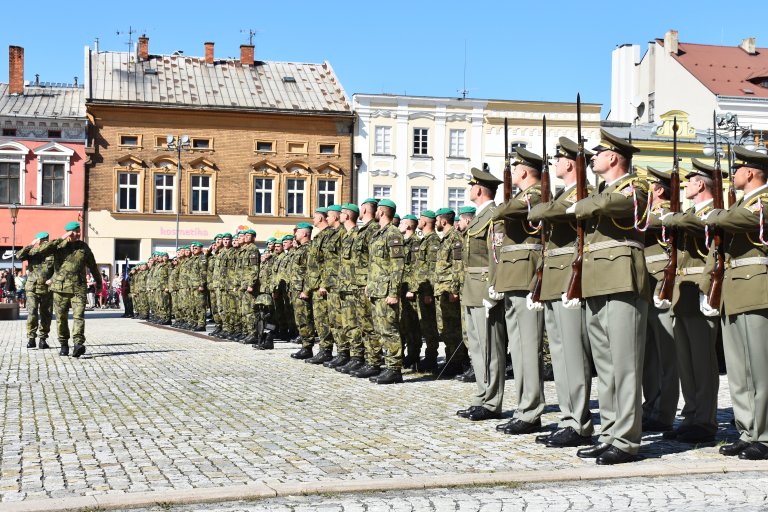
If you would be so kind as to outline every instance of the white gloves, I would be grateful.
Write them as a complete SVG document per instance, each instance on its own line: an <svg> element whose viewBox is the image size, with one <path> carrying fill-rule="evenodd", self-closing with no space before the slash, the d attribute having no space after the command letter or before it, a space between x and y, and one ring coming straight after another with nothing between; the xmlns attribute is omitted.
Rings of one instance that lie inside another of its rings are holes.
<svg viewBox="0 0 768 512"><path fill-rule="evenodd" d="M566 214L575 215L576 208L576 204L575 203L573 204L567 208L565 212Z"/></svg>
<svg viewBox="0 0 768 512"><path fill-rule="evenodd" d="M494 301L496 302L500 301L504 299L504 293L502 292L496 292L493 286L490 286L488 290L489 298Z"/></svg>
<svg viewBox="0 0 768 512"><path fill-rule="evenodd" d="M491 309L496 305L498 301L494 300L490 300L484 299L483 300L482 302L485 309L485 317L489 319L490 311Z"/></svg>
<svg viewBox="0 0 768 512"><path fill-rule="evenodd" d="M581 307L581 299L575 298L569 300L566 293L563 293L561 297L563 305L566 309L577 309Z"/></svg>
<svg viewBox="0 0 768 512"><path fill-rule="evenodd" d="M671 305L670 301L666 299L661 299L656 295L653 296L653 301L656 308L661 310L665 310L670 309Z"/></svg>
<svg viewBox="0 0 768 512"><path fill-rule="evenodd" d="M532 292L526 296L526 305L528 310L533 311L541 311L545 308L543 308L543 304L540 302L534 302L532 299Z"/></svg>
<svg viewBox="0 0 768 512"><path fill-rule="evenodd" d="M707 296L703 294L699 294L700 311L706 316L709 317L719 316L719 310L713 308L708 304L708 300Z"/></svg>

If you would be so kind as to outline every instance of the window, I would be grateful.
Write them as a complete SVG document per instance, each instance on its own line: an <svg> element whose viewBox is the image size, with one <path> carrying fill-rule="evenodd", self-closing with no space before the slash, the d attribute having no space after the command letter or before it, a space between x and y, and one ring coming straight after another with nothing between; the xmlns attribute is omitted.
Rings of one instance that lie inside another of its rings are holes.
<svg viewBox="0 0 768 512"><path fill-rule="evenodd" d="M510 145L510 153L516 153L517 148L521 148L525 149L527 147L527 143L523 142L512 142Z"/></svg>
<svg viewBox="0 0 768 512"><path fill-rule="evenodd" d="M43 164L42 177L42 204L64 204L65 200L65 173L64 164Z"/></svg>
<svg viewBox="0 0 768 512"><path fill-rule="evenodd" d="M0 162L0 203L8 204L20 202L20 163Z"/></svg>
<svg viewBox="0 0 768 512"><path fill-rule="evenodd" d="M459 208L465 204L465 188L448 188L448 207L454 210L458 216Z"/></svg>
<svg viewBox="0 0 768 512"><path fill-rule="evenodd" d="M421 216L421 212L428 209L427 203L428 191L428 187L411 187L411 213L417 216Z"/></svg>
<svg viewBox="0 0 768 512"><path fill-rule="evenodd" d="M61 138L61 130L48 130L48 138Z"/></svg>
<svg viewBox="0 0 768 512"><path fill-rule="evenodd" d="M116 261L124 261L126 258L130 261L136 261L140 260L140 250L141 240L123 239L115 239L114 252Z"/></svg>
<svg viewBox="0 0 768 512"><path fill-rule="evenodd" d="M373 185L373 197L377 199L390 198L391 196L391 186L381 185Z"/></svg>
<svg viewBox="0 0 768 512"><path fill-rule="evenodd" d="M650 93L648 97L648 122L654 122L655 112L655 93Z"/></svg>
<svg viewBox="0 0 768 512"><path fill-rule="evenodd" d="M16 136L16 129L12 128L4 128L2 131L2 135L5 136L10 136L8 137Z"/></svg>
<svg viewBox="0 0 768 512"><path fill-rule="evenodd" d="M325 207L336 204L336 200L337 180L325 179L319 179L317 185L317 207Z"/></svg>
<svg viewBox="0 0 768 512"><path fill-rule="evenodd" d="M256 152L267 152L271 153L274 152L274 141L269 141L257 140L255 144L256 144L255 149Z"/></svg>
<svg viewBox="0 0 768 512"><path fill-rule="evenodd" d="M449 157L465 157L465 130L461 129L450 129L450 138Z"/></svg>
<svg viewBox="0 0 768 512"><path fill-rule="evenodd" d="M338 155L338 144L334 143L320 143L318 150L319 154L323 154Z"/></svg>
<svg viewBox="0 0 768 512"><path fill-rule="evenodd" d="M155 148L161 149L167 149L168 145L168 143L167 136L163 135L156 135L154 141L155 139ZM174 140L175 143L175 137L173 140Z"/></svg>
<svg viewBox="0 0 768 512"><path fill-rule="evenodd" d="M210 213L211 179L211 177L207 175L191 175L191 213Z"/></svg>
<svg viewBox="0 0 768 512"><path fill-rule="evenodd" d="M270 178L254 178L253 183L253 213L257 215L271 215L273 212L272 208L273 202L274 179Z"/></svg>
<svg viewBox="0 0 768 512"><path fill-rule="evenodd" d="M413 134L413 155L428 155L428 129L424 128L415 128Z"/></svg>
<svg viewBox="0 0 768 512"><path fill-rule="evenodd" d="M130 146L132 147L140 145L140 137L137 135L120 135L119 139L120 143L119 146Z"/></svg>
<svg viewBox="0 0 768 512"><path fill-rule="evenodd" d="M155 191L154 208L155 212L163 213L167 213L175 211L174 191L174 185L175 179L174 175L168 174L157 174L154 176L155 186Z"/></svg>
<svg viewBox="0 0 768 512"><path fill-rule="evenodd" d="M289 215L304 215L305 181L304 179L287 179L286 188L287 199L286 204L286 213Z"/></svg>
<svg viewBox="0 0 768 512"><path fill-rule="evenodd" d="M375 154L391 154L391 127L387 126L377 126L375 129Z"/></svg>
<svg viewBox="0 0 768 512"><path fill-rule="evenodd" d="M287 141L287 152L292 153L307 154L307 142L297 142Z"/></svg>
<svg viewBox="0 0 768 512"><path fill-rule="evenodd" d="M139 185L139 173L134 173L124 172L118 174L118 204L117 206L119 211L138 211Z"/></svg>
<svg viewBox="0 0 768 512"><path fill-rule="evenodd" d="M192 149L203 150L207 150L212 149L213 146L212 139L208 138L199 138L193 137L191 140L191 145Z"/></svg>

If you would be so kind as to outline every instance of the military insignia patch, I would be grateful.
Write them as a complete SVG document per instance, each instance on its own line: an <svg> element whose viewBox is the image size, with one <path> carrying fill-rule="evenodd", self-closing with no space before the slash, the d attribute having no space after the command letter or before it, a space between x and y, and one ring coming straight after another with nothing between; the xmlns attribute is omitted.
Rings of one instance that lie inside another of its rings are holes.
<svg viewBox="0 0 768 512"><path fill-rule="evenodd" d="M626 197L630 197L632 195L633 191L632 187L630 186L628 186L624 188L618 191L618 192Z"/></svg>
<svg viewBox="0 0 768 512"><path fill-rule="evenodd" d="M495 233L494 236L493 242L494 246L501 247L503 243L504 235L504 233Z"/></svg>

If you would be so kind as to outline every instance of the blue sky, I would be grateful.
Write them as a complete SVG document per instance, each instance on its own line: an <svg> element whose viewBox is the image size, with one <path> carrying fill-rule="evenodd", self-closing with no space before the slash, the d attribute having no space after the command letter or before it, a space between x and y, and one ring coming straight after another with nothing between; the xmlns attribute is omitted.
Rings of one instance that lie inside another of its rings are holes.
<svg viewBox="0 0 768 512"><path fill-rule="evenodd" d="M573 101L579 91L583 101L603 103L606 116L610 99L611 50L620 44L634 42L643 46L672 27L679 31L681 42L736 45L745 37L756 36L758 47L768 48L768 2L652 1L635 2L481 1L476 2L393 0L388 2L314 1L176 1L62 1L39 0L32 5L19 1L3 3L3 19L21 21L4 24L0 36L3 57L11 44L25 47L25 78L32 81L38 72L42 81L72 82L74 76L83 77L83 48L99 37L101 50L124 51L128 40L128 26L150 37L150 53L169 53L179 49L192 56L203 55L203 42L215 41L217 57L239 56L239 45L247 42L247 29L255 30L256 59L313 62L330 61L347 93L390 93L432 96L457 96L464 88L465 48L466 44L466 88L470 98ZM8 60L0 57L0 81L8 82Z"/></svg>

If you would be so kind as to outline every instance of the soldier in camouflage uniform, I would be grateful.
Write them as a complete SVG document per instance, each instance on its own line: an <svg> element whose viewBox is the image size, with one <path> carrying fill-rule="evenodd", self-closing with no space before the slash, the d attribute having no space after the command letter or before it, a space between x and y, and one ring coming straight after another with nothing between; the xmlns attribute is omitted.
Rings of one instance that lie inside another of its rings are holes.
<svg viewBox="0 0 768 512"><path fill-rule="evenodd" d="M401 286L404 263L404 239L399 230L391 224L396 208L395 202L384 198L379 203L376 214L379 227L371 239L369 261L370 269L366 291L371 300L375 335L381 340L386 368L381 372L374 366L370 371L370 380L378 384L390 384L403 382L401 373L403 358L402 347L398 329L399 299L398 295ZM364 373L358 372L358 377L363 377Z"/></svg>
<svg viewBox="0 0 768 512"><path fill-rule="evenodd" d="M401 309L399 326L403 348L406 353L403 364L405 368L412 368L417 369L420 355L421 335L418 314L417 298L414 292L418 289L417 279L418 261L418 253L421 241L416 232L418 224L418 219L415 215L409 214L402 218L399 228L404 237L404 268L401 289L399 293Z"/></svg>
<svg viewBox="0 0 768 512"><path fill-rule="evenodd" d="M171 325L174 325L179 317L179 286L178 282L179 278L179 270L178 263L179 265L178 248L176 252L177 256L169 261L168 284L168 291L170 296L171 312Z"/></svg>
<svg viewBox="0 0 768 512"><path fill-rule="evenodd" d="M214 330L213 336L226 339L229 335L232 327L227 307L229 306L227 284L226 282L231 262L230 256L232 239L231 233L223 233L220 239L221 245L216 252L216 260L212 277L214 288L212 292L216 297L216 301L218 313L222 328L218 331Z"/></svg>
<svg viewBox="0 0 768 512"><path fill-rule="evenodd" d="M155 315L156 323L163 325L171 325L171 308L172 310L169 282L171 266L169 262L169 256L165 251L158 253L159 260L155 265L156 269L154 277L156 284L156 300L157 310Z"/></svg>
<svg viewBox="0 0 768 512"><path fill-rule="evenodd" d="M278 302L283 313L282 320L282 334L281 338L287 341L294 341L293 333L295 332L295 321L293 309L291 301L289 282L289 271L292 260L294 235L285 235L282 239L282 255L277 261L274 278L275 288L278 293Z"/></svg>
<svg viewBox="0 0 768 512"><path fill-rule="evenodd" d="M339 289L341 304L341 320L340 339L336 341L338 354L335 359L326 364L335 368L340 368L348 364L350 360L350 353L353 340L361 338L358 320L355 315L356 311L355 306L357 287L355 282L354 267L355 259L353 250L355 238L358 232L357 221L360 209L352 203L343 205L341 216L342 225L345 232L341 239L340 250L340 259L338 275L339 281ZM359 353L358 357L362 361Z"/></svg>
<svg viewBox="0 0 768 512"><path fill-rule="evenodd" d="M281 262L285 255L281 237L276 241L271 259L272 260L271 271L269 278L269 289L273 297L275 313L274 318L277 328L276 333L276 337L280 339L286 339L285 329L286 321L286 313L283 301L283 292L280 288L280 282L278 274ZM305 357L311 357L312 353Z"/></svg>
<svg viewBox="0 0 768 512"><path fill-rule="evenodd" d="M216 234L211 245L207 251L208 263L207 284L208 300L213 321L215 326L213 330L209 335L213 336L219 333L223 330L223 323L220 313L220 307L217 294L218 288L217 278L219 275L218 268L220 264L219 252L222 246L222 234Z"/></svg>
<svg viewBox="0 0 768 512"><path fill-rule="evenodd" d="M157 308L156 299L156 285L155 281L156 265L155 267L156 259L156 252L153 252L147 262L147 274L145 282L145 291L148 311L147 320L154 323Z"/></svg>
<svg viewBox="0 0 768 512"><path fill-rule="evenodd" d="M189 271L186 277L188 281L190 289L190 307L191 317L190 321L194 324L193 330L197 332L205 331L205 318L206 314L205 305L205 277L207 274L207 259L202 249L203 245L199 242L192 242L191 247L192 256L189 259Z"/></svg>
<svg viewBox="0 0 768 512"><path fill-rule="evenodd" d="M312 316L311 292L306 278L307 272L308 254L311 241L312 225L308 223L303 222L296 225L295 236L294 240L298 243L298 247L292 250L290 264L286 276L298 331L301 341L302 347L311 350L314 331Z"/></svg>
<svg viewBox="0 0 768 512"><path fill-rule="evenodd" d="M146 298L146 292L145 288L146 282L147 266L146 262L140 262L135 277L134 285L132 287L133 298L135 313L135 318L140 319L148 319L148 306Z"/></svg>
<svg viewBox="0 0 768 512"><path fill-rule="evenodd" d="M469 345L465 321L465 315L461 314L462 330L462 339L464 347L467 349L467 355L464 372L456 377L456 380L464 382L475 382L476 379L473 366L470 362L469 349ZM463 206L459 208L459 219L456 225L456 229L461 235L466 247L467 239L466 235L468 226L472 221L476 214L476 206ZM461 286L463 287L466 272L461 274Z"/></svg>
<svg viewBox="0 0 768 512"><path fill-rule="evenodd" d="M275 327L274 312L274 301L270 284L272 269L274 261L273 253L276 240L275 236L267 239L267 246L265 252L261 256L261 263L259 271L258 288L256 296L256 306L257 326L261 326L261 332L257 332L257 341L253 347L260 350L269 350L274 348L273 340Z"/></svg>
<svg viewBox="0 0 768 512"><path fill-rule="evenodd" d="M241 287L242 291L241 296L241 314L243 321L243 330L245 337L242 341L243 343L252 344L256 342L255 294L257 294L260 259L260 253L255 241L256 233L253 229L248 229L243 232L244 243L241 248L242 254L240 258L241 281L242 283Z"/></svg>
<svg viewBox="0 0 768 512"><path fill-rule="evenodd" d="M70 334L67 317L71 305L73 313L73 329L72 338L75 343L72 355L77 359L85 353L84 314L87 301L86 268L93 274L97 290L102 287L102 279L92 252L86 243L80 239L80 224L73 220L65 226L66 233L62 238L31 250L30 255L45 257L51 253L54 257L54 274L50 280L50 288L54 294L54 308L57 319L57 333L61 347L59 355L69 355L69 340Z"/></svg>
<svg viewBox="0 0 768 512"><path fill-rule="evenodd" d="M434 285L434 292L437 303L436 312L438 329L440 337L445 344L445 364L441 371L441 376L452 377L460 373L466 358L466 348L462 342L462 330L460 297L461 281L463 272L462 253L464 241L462 236L454 227L455 211L449 208L441 208L436 211L436 229L442 238L435 256L435 264L431 281Z"/></svg>
<svg viewBox="0 0 768 512"><path fill-rule="evenodd" d="M374 335L370 300L365 292L368 279L369 265L369 246L372 236L378 229L378 224L375 220L375 214L378 204L378 200L371 198L364 200L359 208L361 224L352 238L351 257L354 277L348 289L353 291L344 303L343 308L353 308L358 331L351 335L350 344L350 361L345 365L337 367L337 371L355 376L358 371L363 371L366 367L366 355L371 354L377 354L380 349L372 347L372 343L378 344ZM375 358L371 358L368 362L376 364ZM355 212L348 207L348 211Z"/></svg>
<svg viewBox="0 0 768 512"><path fill-rule="evenodd" d="M52 254L31 256L30 252L37 247L42 247L49 243L49 235L45 232L39 232L35 237L35 241L21 249L15 256L19 261L27 261L28 277L25 285L26 299L26 308L28 312L27 326L28 348L34 348L36 344L36 338L39 334L40 341L39 346L40 350L50 348L47 342L52 316L52 295L47 282L52 277L54 270L54 258Z"/></svg>
<svg viewBox="0 0 768 512"><path fill-rule="evenodd" d="M418 228L423 234L421 241L418 245L418 258L415 264L415 287L413 291L418 307L419 324L421 335L426 342L425 357L418 364L418 370L423 371L434 371L437 367L437 357L439 346L439 337L437 327L434 287L434 269L436 258L440 245L440 238L434 229L436 218L435 212L426 209L420 215ZM418 338L418 344L413 354L420 354L422 341Z"/></svg>

